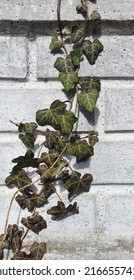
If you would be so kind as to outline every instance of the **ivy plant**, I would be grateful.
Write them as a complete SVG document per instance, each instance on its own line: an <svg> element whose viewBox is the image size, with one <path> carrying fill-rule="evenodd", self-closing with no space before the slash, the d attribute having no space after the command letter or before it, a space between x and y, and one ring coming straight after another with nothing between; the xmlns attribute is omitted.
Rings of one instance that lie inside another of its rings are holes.
<svg viewBox="0 0 134 280"><path fill-rule="evenodd" d="M83 174L73 169L67 157L75 157L76 163L84 162L94 155L94 146L98 140L98 133L95 131L89 131L84 137L76 131L75 126L78 121L77 113L80 104L90 115L94 110L100 92L101 86L99 79L85 76L79 77L79 70L83 59L89 61L89 67L95 64L96 60L103 49L102 43L98 39L92 40L92 33L89 39L88 34L89 25L93 22L99 22L101 17L98 11L93 11L89 16L89 4L94 1L83 0L76 6L76 11L82 15L85 20L83 26L75 25L71 27L62 25L60 17L61 0L58 0L57 12L57 16L60 34L52 37L49 48L51 52L59 53L62 50L64 54L54 61L54 66L57 70L59 74L58 78L62 85L69 100L61 101L57 98L49 107L37 111L34 122L26 123L21 122L17 125L19 138L27 148L25 155L21 155L13 159L14 166L10 174L5 180L7 188L15 187L16 191L11 199L6 219L4 232L0 237L0 259L4 259L4 253L7 249L12 252L11 257L12 260L35 260L42 259L46 251L46 242L35 242L29 246L29 252L25 251L23 244L24 238L25 240L29 231L37 235L43 230L47 229L47 223L39 212L40 208L45 207L52 195L57 196L57 204L47 210L47 214L52 216L52 219L60 220L73 214L78 214L78 206L75 200L77 196L85 192L89 192L93 178L90 173ZM21 226L8 223L12 204L14 200L18 203L22 210L26 209L29 212L28 217L21 218ZM57 190L57 182L62 184L68 196L68 205L65 204ZM35 142L40 133L44 140L39 148L41 152L37 154ZM31 180L29 175L28 168L37 174L36 180ZM71 43L72 49L69 53L66 44L67 39ZM33 187L38 183L38 190Z"/></svg>

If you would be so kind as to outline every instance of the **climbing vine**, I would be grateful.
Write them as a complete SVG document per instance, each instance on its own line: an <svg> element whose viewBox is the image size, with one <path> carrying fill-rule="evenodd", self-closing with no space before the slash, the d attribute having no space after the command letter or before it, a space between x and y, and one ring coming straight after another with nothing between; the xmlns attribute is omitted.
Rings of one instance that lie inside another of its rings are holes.
<svg viewBox="0 0 134 280"><path fill-rule="evenodd" d="M88 38L89 25L93 22L98 23L101 19L100 15L95 9L89 16L89 7L91 0L83 0L76 6L76 11L84 17L84 22L82 26L76 25L71 27L63 25L62 21L60 20L61 0L57 0L57 17L59 28L59 36L56 35L51 38L51 42L49 47L51 52L63 54L58 57L54 63L54 66L59 73L58 79L61 82L68 97L64 102L57 99L47 108L41 109L36 112L36 119L34 122L17 124L19 138L27 148L26 154L13 159L14 166L10 174L5 180L7 188L15 187L16 191L12 197L9 205L5 225L4 232L0 237L0 259L3 259L5 250L12 251L11 260L21 260L42 259L46 251L46 242L34 242L29 248L29 253L22 244L26 238L29 231L33 232L33 234L38 234L43 230L47 228L47 223L39 212L40 208L45 207L52 195L57 197L57 204L47 210L47 214L52 216L52 219L59 220L79 212L77 202L75 200L76 196L84 192L88 192L93 179L92 175L88 173L82 174L73 168L68 157L75 157L77 164L90 158L94 153L94 146L98 140L98 134L94 131L89 131L86 135L82 136L76 130L76 125L78 121L78 117L77 113L80 105L88 112L93 113L98 98L101 86L99 79L85 76L79 77L79 69L83 59L87 59L89 63L89 67L94 64L99 55L103 49L102 43L97 39ZM28 217L21 218L21 226L9 224L9 218L14 199L22 209L26 209L29 213ZM68 205L66 205L57 190L57 182L63 186L68 196ZM43 139L42 144L38 145L39 153L35 144L39 135L42 135ZM37 176L35 180L30 179L28 168L34 172ZM73 49L69 52L66 44L68 39Z"/></svg>

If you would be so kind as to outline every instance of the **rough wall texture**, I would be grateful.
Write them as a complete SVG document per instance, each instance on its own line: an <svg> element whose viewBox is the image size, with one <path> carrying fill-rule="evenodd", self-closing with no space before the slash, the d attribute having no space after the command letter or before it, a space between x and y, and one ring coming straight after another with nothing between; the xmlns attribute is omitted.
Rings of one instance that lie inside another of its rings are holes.
<svg viewBox="0 0 134 280"><path fill-rule="evenodd" d="M48 228L39 237L48 242L48 250L46 259L134 259L134 133L134 79L134 65L133 61L134 55L134 2L130 0L123 1L109 0L97 0L97 4L91 4L92 9L98 9L102 17L102 23L98 35L104 46L104 51L98 59L96 65L92 67L90 71L86 61L84 61L80 70L81 75L91 75L101 78L102 89L92 121L88 123L88 117L81 114L78 126L78 131L83 132L91 128L98 131L100 140L95 147L95 154L90 163L78 165L85 171L92 171L94 182L89 193L77 198L80 209L80 214L59 222L54 222L48 217ZM58 97L64 100L64 96L61 85L56 80L58 72L53 68L54 57L48 49L52 34L59 33L56 18L56 0L49 1L45 0L0 0L0 113L0 153L1 157L0 164L0 209L1 216L0 231L3 231L4 219L6 214L9 201L14 190L8 190L4 185L4 179L12 168L11 159L25 152L25 148L18 139L15 128L8 120L11 119L19 122L34 120L35 112L39 109L49 106L54 99ZM67 21L70 26L79 19L79 23L84 20L81 15L76 15L75 7L79 0L63 0L61 19ZM20 220L21 213L18 206L14 204L10 220L11 224ZM50 199L49 207L53 205L53 199Z"/></svg>

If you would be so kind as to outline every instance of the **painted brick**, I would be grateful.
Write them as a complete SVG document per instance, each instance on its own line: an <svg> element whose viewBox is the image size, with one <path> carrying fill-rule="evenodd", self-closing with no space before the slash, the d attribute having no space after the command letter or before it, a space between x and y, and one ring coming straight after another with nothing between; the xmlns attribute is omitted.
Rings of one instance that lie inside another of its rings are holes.
<svg viewBox="0 0 134 280"><path fill-rule="evenodd" d="M104 50L99 57L94 65L90 66L86 58L84 60L81 64L79 75L83 76L87 76L112 77L134 77L134 68L133 64L134 50L132 47L134 40L134 36L105 36L99 39L104 46ZM49 47L50 42L52 37L40 37L37 39L38 49L38 56L37 54L38 62L38 78L49 78L49 77L53 78L58 77L58 72L53 66L56 59L59 55L54 55L50 52ZM69 48L70 51L70 45Z"/></svg>
<svg viewBox="0 0 134 280"><path fill-rule="evenodd" d="M67 100L67 98L63 92L63 91L54 87L55 83L51 82L49 84L49 90L48 88L48 84L46 87L44 83L44 89L38 89L38 85L37 83L36 88L32 89L0 89L0 100L1 100L0 104L1 118L0 127L0 131L12 131L17 130L15 126L9 122L9 119L16 121L17 123L24 122L35 121L36 116L36 111L40 109L49 108L50 104L56 99L61 99L59 100L63 101ZM93 114L84 112L84 115L80 110L79 114L79 120L77 126L77 130L79 131L83 131L93 129ZM14 101L13 103L11 102Z"/></svg>
<svg viewBox="0 0 134 280"><path fill-rule="evenodd" d="M83 172L90 172L93 176L94 180L94 184L117 184L115 183L122 184L133 184L134 180L134 176L133 155L134 145L134 141L124 141L123 143L123 140L117 141L111 141L111 143L110 140L107 142L98 142L95 147L95 151L94 155L91 159L91 163L89 160L85 163L74 164L74 168L78 167L78 170L81 170L81 168L84 168Z"/></svg>
<svg viewBox="0 0 134 280"><path fill-rule="evenodd" d="M123 195L122 192L120 193L117 192L114 196L110 195L112 196L107 197L106 204L106 228L107 232L117 235L121 234L122 235L128 235L133 234L134 230L134 210L133 201L134 199L133 194Z"/></svg>
<svg viewBox="0 0 134 280"><path fill-rule="evenodd" d="M17 139L12 141L11 136L10 137L7 133L5 136L5 141L2 143L0 143L0 153L1 157L0 170L1 170L0 175L0 185L3 185L7 176L9 176L9 171L10 173L14 165L11 161L12 161L12 159L17 157L20 155L24 155L26 151L26 148L22 145L20 140L17 141ZM3 138L2 136L1 138ZM15 138L17 138L16 136Z"/></svg>
<svg viewBox="0 0 134 280"><path fill-rule="evenodd" d="M133 131L134 129L134 109L133 111L134 98L133 89L127 88L129 89L124 89L123 87L121 88L116 88L110 89L105 92L105 130L106 132L115 131Z"/></svg>
<svg viewBox="0 0 134 280"><path fill-rule="evenodd" d="M0 20L52 20L56 20L56 8L57 2L58 1L54 0L48 4L48 0L38 0L38 2L35 0L21 0L15 1L17 0L12 0L4 1L6 0L1 0ZM90 2L90 6L93 10L98 9L101 15L102 15L102 19L119 20L134 19L134 4L131 0L127 0L122 4L121 0L118 1L114 0L109 0L109 1L108 5L106 0L99 0L96 5ZM77 14L75 10L75 6L81 1L75 0L69 0L64 3L64 7L62 4L61 16L61 20L65 18L70 21L74 20L75 18L80 20L84 18L80 15L77 15Z"/></svg>
<svg viewBox="0 0 134 280"><path fill-rule="evenodd" d="M1 56L0 63L0 78L18 79L22 79L26 78L27 70L27 61L26 46L26 42L25 38L21 37L9 37L1 36L0 39L0 58Z"/></svg>

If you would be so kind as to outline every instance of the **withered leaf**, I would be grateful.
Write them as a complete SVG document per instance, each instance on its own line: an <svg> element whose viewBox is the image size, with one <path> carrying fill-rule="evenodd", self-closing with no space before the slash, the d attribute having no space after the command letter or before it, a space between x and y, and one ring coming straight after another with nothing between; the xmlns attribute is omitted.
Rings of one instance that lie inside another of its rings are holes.
<svg viewBox="0 0 134 280"><path fill-rule="evenodd" d="M98 132L92 131L90 133L89 131L88 137L89 143L92 147L93 146L99 141L98 135Z"/></svg>
<svg viewBox="0 0 134 280"><path fill-rule="evenodd" d="M71 204L70 203L68 207L65 207L65 204L63 202L59 201L57 202L57 206L54 206L46 212L51 215L52 215L53 219L59 219L70 215L76 213L78 213L77 203L75 202L73 205Z"/></svg>
<svg viewBox="0 0 134 280"><path fill-rule="evenodd" d="M41 260L46 252L46 243L43 242L39 244L40 243L34 242L31 247L30 250L31 255L32 255L34 260Z"/></svg>
<svg viewBox="0 0 134 280"><path fill-rule="evenodd" d="M66 182L64 186L68 191L69 192L68 197L69 199L79 194L84 192L88 192L90 188L91 183L93 179L92 175L91 174L87 174L87 173L81 178L80 179L81 175L79 172L73 171L71 178L68 180Z"/></svg>
<svg viewBox="0 0 134 280"><path fill-rule="evenodd" d="M23 193L21 196L20 194L15 198L18 203L22 209L23 209L27 208L28 210L28 211L32 212L35 207L39 207L43 206L46 202L47 201L45 195L43 193L39 194L35 194L35 193L30 195L30 194L28 195Z"/></svg>
<svg viewBox="0 0 134 280"><path fill-rule="evenodd" d="M26 218L22 218L21 223L25 226L32 231L37 234L44 229L48 227L47 226L46 222L42 216L37 214L34 216L29 216Z"/></svg>
<svg viewBox="0 0 134 280"><path fill-rule="evenodd" d="M27 252L21 251L16 255L12 258L10 259L13 260L41 260L46 252L46 243L43 242L41 243L34 242L30 248L30 252L29 254L25 253Z"/></svg>
<svg viewBox="0 0 134 280"><path fill-rule="evenodd" d="M22 243L21 239L23 234L23 230L20 230L17 225L13 224L14 225L9 225L7 229L7 233L6 240L8 240L10 247L11 250L12 248L12 252L16 254L18 253L21 247L21 243Z"/></svg>
<svg viewBox="0 0 134 280"><path fill-rule="evenodd" d="M4 256L4 251L3 247L0 247L0 260L3 260Z"/></svg>
<svg viewBox="0 0 134 280"><path fill-rule="evenodd" d="M56 191L55 187L51 184L50 183L46 183L45 181L45 179L43 184L44 186L43 191L44 197L45 195L46 201L53 193L57 192Z"/></svg>
<svg viewBox="0 0 134 280"><path fill-rule="evenodd" d="M46 141L44 143L45 147L47 147L49 149L53 149L54 148L56 143L57 143L58 136L58 132L56 131L51 131L48 129L47 128L45 132L44 132L46 139Z"/></svg>

